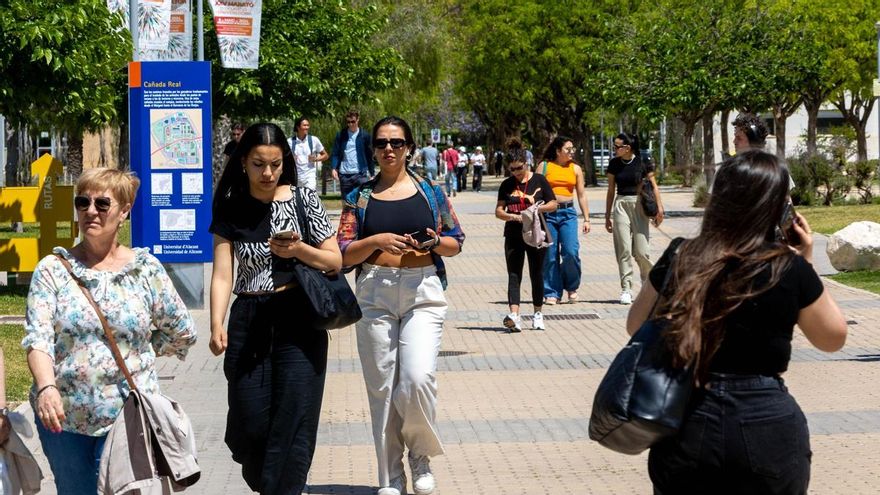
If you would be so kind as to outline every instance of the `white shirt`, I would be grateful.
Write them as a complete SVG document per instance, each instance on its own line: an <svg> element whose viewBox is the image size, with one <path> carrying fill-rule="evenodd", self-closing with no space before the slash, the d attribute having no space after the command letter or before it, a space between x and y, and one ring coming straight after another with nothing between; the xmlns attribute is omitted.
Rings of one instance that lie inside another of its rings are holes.
<svg viewBox="0 0 880 495"><path fill-rule="evenodd" d="M305 139L301 140L295 135L287 140L293 152L295 160L299 185L305 187L315 190L316 186L316 171L317 162L311 161L310 154L320 154L324 149L323 145L316 136L311 136L312 145L311 152L309 146L309 135L305 135Z"/></svg>
<svg viewBox="0 0 880 495"><path fill-rule="evenodd" d="M486 157L483 153L476 153L471 156L471 159L473 166L478 167L485 167Z"/></svg>

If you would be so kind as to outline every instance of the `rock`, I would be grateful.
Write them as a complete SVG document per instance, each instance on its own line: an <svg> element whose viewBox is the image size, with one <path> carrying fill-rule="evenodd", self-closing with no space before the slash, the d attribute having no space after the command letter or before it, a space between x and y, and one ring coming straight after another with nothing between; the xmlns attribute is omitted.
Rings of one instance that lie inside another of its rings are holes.
<svg viewBox="0 0 880 495"><path fill-rule="evenodd" d="M840 271L873 270L880 270L880 224L868 221L860 221L851 224L830 236L827 245L826 252L833 267Z"/></svg>

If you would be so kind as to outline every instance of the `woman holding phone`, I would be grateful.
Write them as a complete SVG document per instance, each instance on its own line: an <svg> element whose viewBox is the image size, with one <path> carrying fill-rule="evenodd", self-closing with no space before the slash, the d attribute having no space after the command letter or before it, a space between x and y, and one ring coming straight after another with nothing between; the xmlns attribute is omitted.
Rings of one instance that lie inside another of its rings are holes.
<svg viewBox="0 0 880 495"><path fill-rule="evenodd" d="M781 377L789 366L795 323L811 345L825 352L835 352L844 345L847 333L846 320L812 266L813 244L810 227L802 215L794 214L789 243L779 242L778 228L788 201L789 172L775 156L761 151L745 151L720 167L698 237L674 241L654 266L626 318L628 333L635 333L657 303L656 316L666 321L663 338L676 366L688 364L694 368L698 387L692 392L680 432L651 447L647 468L656 494L709 493L746 494L807 494L812 456L806 418Z"/></svg>
<svg viewBox="0 0 880 495"><path fill-rule="evenodd" d="M251 489L262 494L300 494L304 487L314 451L325 379L328 341L327 332L310 326L307 297L293 275L294 259L322 271L339 271L342 259L327 214L314 189L298 187L294 157L282 131L276 124L262 123L248 127L222 173L213 202L214 263L211 284L211 350L216 356L225 352L224 372L228 382L229 409L225 439L234 460L242 465L243 478ZM301 240L301 226L306 221L311 233L308 244ZM223 326L232 292L237 296L232 305L228 327ZM297 218L296 201L302 201L308 218ZM239 264L233 280L234 260Z"/></svg>
<svg viewBox="0 0 880 495"><path fill-rule="evenodd" d="M379 495L406 494L407 478L404 470L403 455L406 449L413 478L413 491L418 495L432 494L436 484L429 463L430 457L443 454L436 422L437 400L437 362L447 305L444 294L445 270L442 257L455 256L461 251L464 236L451 204L441 187L423 179L408 168L415 144L409 123L397 117L385 117L373 129L373 149L381 170L373 179L352 191L345 197L338 235L344 266L357 268L356 290L363 317L356 325L358 349L369 400L378 465Z"/></svg>

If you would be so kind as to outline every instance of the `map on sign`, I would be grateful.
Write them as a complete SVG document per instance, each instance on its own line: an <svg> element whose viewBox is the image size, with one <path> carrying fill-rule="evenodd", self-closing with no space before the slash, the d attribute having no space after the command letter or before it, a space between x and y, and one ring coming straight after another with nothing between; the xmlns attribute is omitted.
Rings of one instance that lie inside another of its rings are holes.
<svg viewBox="0 0 880 495"><path fill-rule="evenodd" d="M151 169L202 169L202 109L150 109L151 153Z"/></svg>
<svg viewBox="0 0 880 495"><path fill-rule="evenodd" d="M191 209L164 209L159 211L159 223L160 231L194 231L196 226L196 219L195 210Z"/></svg>

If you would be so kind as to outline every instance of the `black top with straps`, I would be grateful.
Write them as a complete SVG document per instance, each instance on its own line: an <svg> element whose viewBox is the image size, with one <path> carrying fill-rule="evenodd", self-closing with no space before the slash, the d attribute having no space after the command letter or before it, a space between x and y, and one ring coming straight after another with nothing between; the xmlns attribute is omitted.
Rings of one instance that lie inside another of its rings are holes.
<svg viewBox="0 0 880 495"><path fill-rule="evenodd" d="M436 230L434 216L427 202L421 197L421 193L418 191L408 198L397 200L382 200L371 196L368 208L365 212L363 231L364 238L377 234L390 233L401 235L410 234L430 228Z"/></svg>

